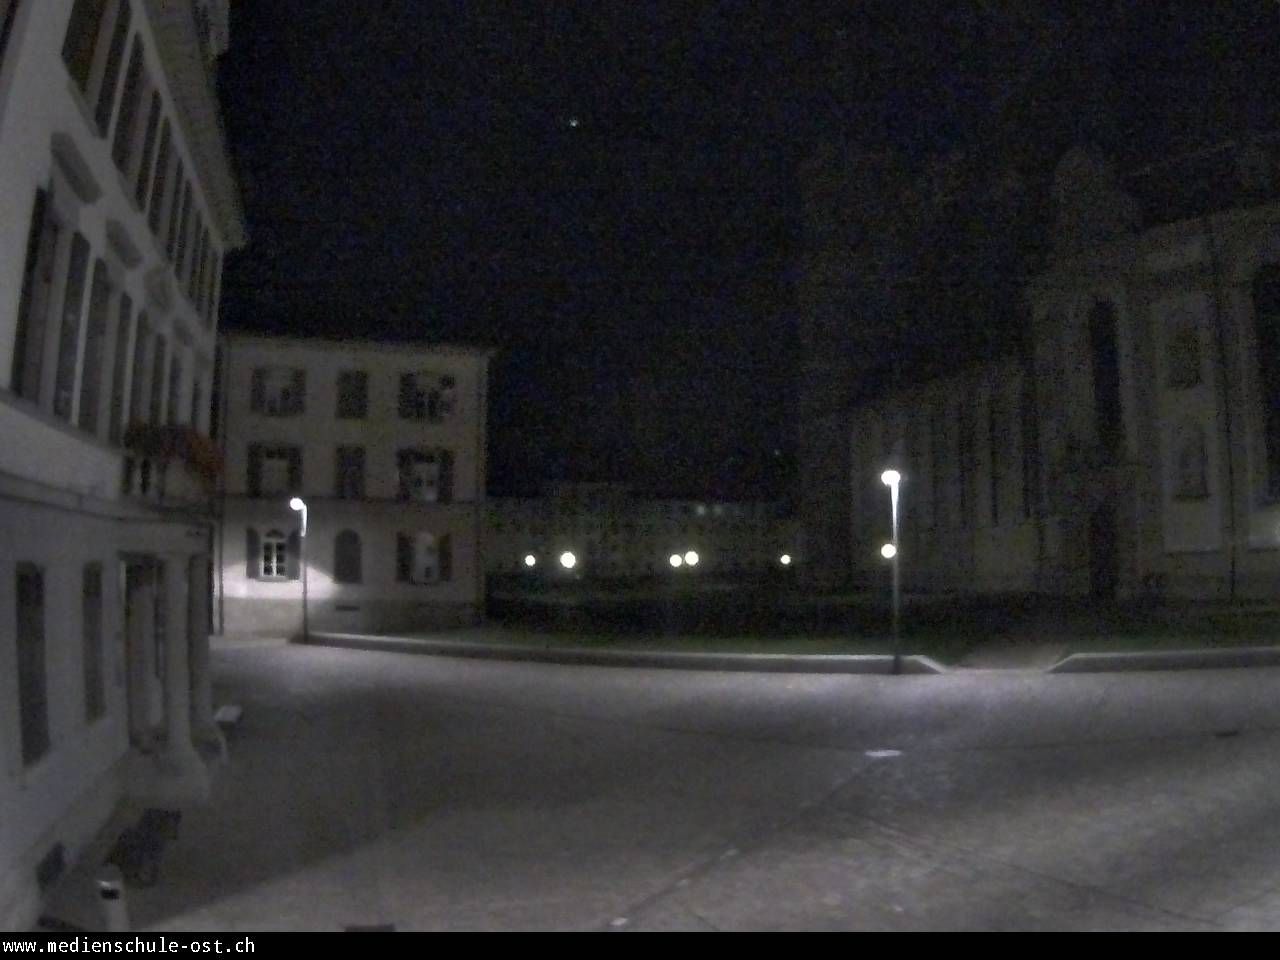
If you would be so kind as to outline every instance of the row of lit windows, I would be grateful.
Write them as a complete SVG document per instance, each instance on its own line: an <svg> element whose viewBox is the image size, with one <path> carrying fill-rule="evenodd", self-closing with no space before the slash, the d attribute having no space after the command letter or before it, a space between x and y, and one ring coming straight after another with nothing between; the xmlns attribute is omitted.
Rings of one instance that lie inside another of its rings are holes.
<svg viewBox="0 0 1280 960"><path fill-rule="evenodd" d="M404 583L427 584L449 582L453 576L453 555L451 535L428 532L396 534L396 581ZM253 528L246 528L246 576L256 580L298 580L301 573L301 540L297 530L287 534L279 529L270 529L262 533ZM336 534L333 541L332 568L334 582L346 584L364 584L362 539L357 531L346 529Z"/></svg>
<svg viewBox="0 0 1280 960"><path fill-rule="evenodd" d="M404 500L432 503L451 503L454 495L454 455L448 449L413 447L396 450L397 498ZM248 448L246 488L249 496L263 497L304 493L302 448L295 445L250 444ZM343 499L364 499L366 491L366 465L365 448L357 446L340 446L335 449L334 496Z"/></svg>
<svg viewBox="0 0 1280 960"><path fill-rule="evenodd" d="M165 113L160 93L146 72L142 32L131 32L131 0L75 0L61 55L75 84L93 108L97 135L111 138L112 159L132 188L134 200L171 264L178 287L209 326L214 322L221 260L192 189L192 180L176 146L175 125Z"/></svg>
<svg viewBox="0 0 1280 960"><path fill-rule="evenodd" d="M53 415L114 444L120 443L128 421L188 422L199 427L207 400L201 376L184 368L184 351L152 328L146 312L136 312L129 294L116 286L106 260L96 257L83 234L68 230L55 210L51 192L39 189L34 202L16 324L10 391L50 411ZM180 406L188 372L191 386L189 407Z"/></svg>

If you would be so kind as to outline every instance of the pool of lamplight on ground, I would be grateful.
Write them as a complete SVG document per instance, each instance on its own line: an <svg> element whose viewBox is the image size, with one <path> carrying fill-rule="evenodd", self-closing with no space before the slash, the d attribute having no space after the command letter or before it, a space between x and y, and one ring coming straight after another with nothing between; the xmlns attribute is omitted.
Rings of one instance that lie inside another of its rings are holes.
<svg viewBox="0 0 1280 960"><path fill-rule="evenodd" d="M395 924L398 929L1172 929L1280 927L1280 801L1271 786L1280 774L1280 672L1273 669L1071 676L979 672L899 678L692 672L496 662L269 644L222 644L215 649L219 699L245 708L211 806L186 813L179 839L166 853L160 886L130 893L135 923L153 929L338 929L349 924Z"/></svg>

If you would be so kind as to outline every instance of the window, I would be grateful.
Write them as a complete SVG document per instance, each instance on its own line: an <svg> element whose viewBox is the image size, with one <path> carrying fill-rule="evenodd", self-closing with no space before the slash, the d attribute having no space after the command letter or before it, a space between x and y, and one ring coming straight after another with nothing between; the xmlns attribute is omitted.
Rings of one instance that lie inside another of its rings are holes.
<svg viewBox="0 0 1280 960"><path fill-rule="evenodd" d="M3 65L4 56L12 30L20 0L0 0L0 66Z"/></svg>
<svg viewBox="0 0 1280 960"><path fill-rule="evenodd" d="M44 592L43 570L31 564L19 563L16 572L16 613L17 665L22 757L24 765L31 766L47 753L50 745L46 674Z"/></svg>
<svg viewBox="0 0 1280 960"><path fill-rule="evenodd" d="M453 376L436 374L431 372L402 373L400 381L399 418L442 422L454 412L456 384Z"/></svg>
<svg viewBox="0 0 1280 960"><path fill-rule="evenodd" d="M191 238L189 234L192 209L192 192L190 182L183 182L181 198L181 212L177 244L177 253L175 273L180 282L184 276L191 244Z"/></svg>
<svg viewBox="0 0 1280 960"><path fill-rule="evenodd" d="M446 503L451 501L453 465L451 452L444 450L402 449L397 453L400 499L428 502Z"/></svg>
<svg viewBox="0 0 1280 960"><path fill-rule="evenodd" d="M56 416L69 421L72 417L72 402L75 391L81 320L89 252L89 244L81 234L76 233L73 239L62 313L56 370L53 411Z"/></svg>
<svg viewBox="0 0 1280 960"><path fill-rule="evenodd" d="M251 444L249 448L248 485L250 496L275 496L287 493L300 493L302 485L302 466L301 451L300 447L283 445L271 446Z"/></svg>
<svg viewBox="0 0 1280 960"><path fill-rule="evenodd" d="M150 400L149 407L149 422L157 425L161 424L163 415L162 404L165 398L166 358L167 344L166 338L161 334L155 334L151 361Z"/></svg>
<svg viewBox="0 0 1280 960"><path fill-rule="evenodd" d="M129 0L119 0L118 8L109 46L95 112L95 120L100 134L105 136L108 132L126 42L128 38L131 11Z"/></svg>
<svg viewBox="0 0 1280 960"><path fill-rule="evenodd" d="M82 91L87 91L94 53L106 5L106 0L75 0L62 50L62 58L73 79Z"/></svg>
<svg viewBox="0 0 1280 960"><path fill-rule="evenodd" d="M450 581L452 572L452 562L451 543L449 535L438 535L426 532L414 534L401 533L397 535L397 579L401 582L420 584L430 584Z"/></svg>
<svg viewBox="0 0 1280 960"><path fill-rule="evenodd" d="M1036 410L1034 380L1024 373L1020 403L1022 472L1022 507L1024 519L1029 519L1034 515L1036 497L1040 482L1039 473L1039 437Z"/></svg>
<svg viewBox="0 0 1280 960"><path fill-rule="evenodd" d="M122 294L119 300L119 309L115 337L108 433L110 443L117 444L122 440L123 426L126 372L127 368L130 330L132 315L132 300L127 294Z"/></svg>
<svg viewBox="0 0 1280 960"><path fill-rule="evenodd" d="M14 394L33 401L39 401L49 311L52 301L54 266L59 233L58 224L52 215L49 191L41 189L36 192L28 238L25 264L18 310L11 382L11 389Z"/></svg>
<svg viewBox="0 0 1280 960"><path fill-rule="evenodd" d="M112 157L121 173L127 174L132 155L136 123L141 104L143 89L143 56L140 38L135 38L131 51L113 137ZM158 103L156 119L158 124Z"/></svg>
<svg viewBox="0 0 1280 960"><path fill-rule="evenodd" d="M262 537L260 577L264 579L285 579L287 572L287 541L283 533L277 530L270 530Z"/></svg>
<svg viewBox="0 0 1280 960"><path fill-rule="evenodd" d="M168 390L166 412L166 423L178 423L180 415L179 402L183 371L182 362L175 349L171 360L168 381Z"/></svg>
<svg viewBox="0 0 1280 960"><path fill-rule="evenodd" d="M103 590L102 567L101 563L89 563L83 568L82 589L82 654L86 721L91 723L105 713L105 691L102 611L103 603Z"/></svg>
<svg viewBox="0 0 1280 960"><path fill-rule="evenodd" d="M203 389L201 382L197 379L193 381L192 388L189 424L195 429L199 430L201 427L201 415L204 402Z"/></svg>
<svg viewBox="0 0 1280 960"><path fill-rule="evenodd" d="M957 406L957 470L959 489L960 524L965 527L971 522L970 499L971 459L973 455L973 416L968 404L962 399Z"/></svg>
<svg viewBox="0 0 1280 960"><path fill-rule="evenodd" d="M1258 396L1262 414L1262 443L1264 451L1264 491L1269 498L1280 499L1280 265L1272 265L1260 272L1255 280L1253 288L1257 353Z"/></svg>
<svg viewBox="0 0 1280 960"><path fill-rule="evenodd" d="M79 427L92 434L96 434L99 420L100 388L105 360L104 353L108 319L112 290L109 283L105 261L98 260L95 265L93 281L91 287L87 329L85 341L78 413Z"/></svg>
<svg viewBox="0 0 1280 960"><path fill-rule="evenodd" d="M158 154L156 159L150 196L148 202L148 223L153 234L158 236L162 220L162 215L165 204L170 162L171 138L170 126L167 120L162 120ZM175 181L174 191L175 197L171 203L176 202L176 194L181 184L180 178ZM154 101L158 110L159 101L157 96Z"/></svg>
<svg viewBox="0 0 1280 960"><path fill-rule="evenodd" d="M368 374L364 371L341 371L338 376L336 417L342 419L363 419L367 416L368 396Z"/></svg>
<svg viewBox="0 0 1280 960"><path fill-rule="evenodd" d="M285 368L259 368L254 370L252 376L250 406L252 411L269 416L290 416L303 414L305 405L305 370Z"/></svg>
<svg viewBox="0 0 1280 960"><path fill-rule="evenodd" d="M158 93L152 92L142 151L135 186L135 197L139 209L146 209L148 200L148 189L153 179L153 166L161 116L161 101ZM131 148L127 145L121 150L126 157Z"/></svg>
<svg viewBox="0 0 1280 960"><path fill-rule="evenodd" d="M1115 309L1111 304L1099 301L1089 314L1089 333L1092 364L1096 435L1104 453L1114 457L1120 453L1123 441L1123 428L1120 389L1120 378Z"/></svg>
<svg viewBox="0 0 1280 960"><path fill-rule="evenodd" d="M350 446L337 447L335 459L335 496L342 499L363 499L365 495L365 448Z"/></svg>
<svg viewBox="0 0 1280 960"><path fill-rule="evenodd" d="M176 163L174 178L174 188L173 195L169 209L169 218L167 226L165 244L167 256L171 263L176 263L180 237L179 231L183 213L181 198L185 180L185 168L184 163L180 157Z"/></svg>
<svg viewBox="0 0 1280 960"><path fill-rule="evenodd" d="M139 313L134 341L129 410L129 422L140 422L144 419L143 402L148 365L148 350L151 344L151 337L147 314Z"/></svg>
<svg viewBox="0 0 1280 960"><path fill-rule="evenodd" d="M1203 499L1208 496L1206 443L1203 429L1194 422L1182 422L1176 430L1174 439L1175 463L1174 498L1181 500Z"/></svg>
<svg viewBox="0 0 1280 960"><path fill-rule="evenodd" d="M1001 464L1000 443L1000 430L998 406L998 393L993 382L988 397L988 427L990 470L990 505L992 526L999 526L1000 469Z"/></svg>
<svg viewBox="0 0 1280 960"><path fill-rule="evenodd" d="M357 584L362 582L361 537L353 530L343 530L336 535L334 549L334 580L340 583Z"/></svg>
<svg viewBox="0 0 1280 960"><path fill-rule="evenodd" d="M1170 328L1166 352L1166 385L1172 389L1186 389L1194 387L1201 382L1201 369L1199 337L1195 324L1183 320Z"/></svg>

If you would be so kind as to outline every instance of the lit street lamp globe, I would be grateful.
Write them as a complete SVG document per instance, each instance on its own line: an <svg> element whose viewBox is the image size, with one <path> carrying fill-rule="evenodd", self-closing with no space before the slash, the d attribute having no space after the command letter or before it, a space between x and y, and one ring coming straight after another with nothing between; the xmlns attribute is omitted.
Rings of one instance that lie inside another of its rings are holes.
<svg viewBox="0 0 1280 960"><path fill-rule="evenodd" d="M696 551L690 550L684 554L684 560L685 564L691 567L697 565L700 559L699 555Z"/></svg>
<svg viewBox="0 0 1280 960"><path fill-rule="evenodd" d="M533 554L529 554L524 557L524 562L523 560L525 566L531 568L535 566L537 562L536 558Z"/></svg>
<svg viewBox="0 0 1280 960"><path fill-rule="evenodd" d="M782 554L779 559L779 563L783 566L788 566L792 563L792 559L791 555L787 554Z"/></svg>
<svg viewBox="0 0 1280 960"><path fill-rule="evenodd" d="M881 481L887 486L895 486L899 484L901 480L901 476L900 472L894 469L887 469L881 475Z"/></svg>
<svg viewBox="0 0 1280 960"><path fill-rule="evenodd" d="M880 552L882 557L887 560L893 559L897 553L897 547L892 543L886 543L881 548Z"/></svg>
<svg viewBox="0 0 1280 960"><path fill-rule="evenodd" d="M683 565L684 561L680 554L672 554L669 559L670 565L674 568L678 568Z"/></svg>
<svg viewBox="0 0 1280 960"><path fill-rule="evenodd" d="M577 563L577 559L574 553L567 551L560 555L559 560L562 567L567 570L573 569Z"/></svg>

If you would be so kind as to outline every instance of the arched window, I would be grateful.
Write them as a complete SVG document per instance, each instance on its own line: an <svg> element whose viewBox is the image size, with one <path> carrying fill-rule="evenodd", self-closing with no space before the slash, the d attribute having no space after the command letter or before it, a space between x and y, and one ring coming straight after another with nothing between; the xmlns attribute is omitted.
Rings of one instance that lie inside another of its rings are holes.
<svg viewBox="0 0 1280 960"><path fill-rule="evenodd" d="M1269 498L1280 498L1280 265L1273 264L1262 269L1255 278L1253 289L1258 380L1258 401L1261 406L1262 424L1262 440L1265 451L1264 491Z"/></svg>
<svg viewBox="0 0 1280 960"><path fill-rule="evenodd" d="M335 582L357 584L362 582L362 562L361 539L358 533L352 530L343 530L336 535L334 549L334 578Z"/></svg>
<svg viewBox="0 0 1280 960"><path fill-rule="evenodd" d="M265 579L284 579L287 575L287 539L281 531L273 529L264 534L261 540L261 577Z"/></svg>

